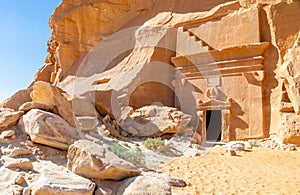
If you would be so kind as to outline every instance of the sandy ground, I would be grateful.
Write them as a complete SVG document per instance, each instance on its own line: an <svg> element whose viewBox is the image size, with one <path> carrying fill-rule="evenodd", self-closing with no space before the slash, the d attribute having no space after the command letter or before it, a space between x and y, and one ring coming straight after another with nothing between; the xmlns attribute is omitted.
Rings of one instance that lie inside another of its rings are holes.
<svg viewBox="0 0 300 195"><path fill-rule="evenodd" d="M184 188L173 188L173 194L183 195L206 194L213 194L215 195L222 194L226 195L231 194L258 194L275 195L279 194L296 195L300 194L300 151L295 151L273 150L265 148L253 148L251 152L239 151L237 152L237 156L228 156L224 148L215 148L204 156L188 157L181 157L175 160L161 170L163 171L176 174L186 181L188 186Z"/></svg>

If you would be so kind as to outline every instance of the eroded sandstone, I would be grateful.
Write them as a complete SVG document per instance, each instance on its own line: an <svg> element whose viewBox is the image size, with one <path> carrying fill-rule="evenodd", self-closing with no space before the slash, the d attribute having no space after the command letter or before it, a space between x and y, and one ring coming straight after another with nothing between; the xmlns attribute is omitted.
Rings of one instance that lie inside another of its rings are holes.
<svg viewBox="0 0 300 195"><path fill-rule="evenodd" d="M77 130L71 126L62 118L55 114L40 110L36 109L32 109L21 118L18 124L21 130L25 132L29 135L32 141L57 148L67 150L69 146L76 140L80 138Z"/></svg>
<svg viewBox="0 0 300 195"><path fill-rule="evenodd" d="M119 122L122 128L126 131L133 136L139 137L143 137L160 136L164 134L175 134L186 129L191 119L191 116L185 114L175 108L166 107L154 105L146 106L135 110L130 113L125 113L125 118L121 119Z"/></svg>
<svg viewBox="0 0 300 195"><path fill-rule="evenodd" d="M18 92L0 104L0 130L4 130L0 135L0 170L3 183L0 187L1 193L46 194L111 194L115 193L130 194L172 194L172 187L183 187L187 184L182 180L169 175L141 172L131 163L121 158L122 153L138 155L141 164L156 167L190 147L194 156L202 154L206 142L228 142L227 149L229 156L222 154L222 158L235 158L244 152L252 149L252 145L295 151L300 144L299 125L300 101L299 94L300 71L299 66L300 45L299 0L241 0L237 1L219 0L202 1L194 0L143 0L104 0L84 1L63 0L50 19L51 36L47 44L49 54L45 61L45 65L39 69L31 86ZM156 139L164 150L153 151L142 146L142 138L163 136L163 140ZM259 141L229 142L235 140L260 139L265 138ZM63 166L67 166L69 170L46 162L50 161ZM112 150L112 146L120 150L118 156ZM267 138L273 134L280 139ZM18 123L18 128L7 129ZM95 184L83 177L95 180ZM175 171L173 166L169 171Z"/></svg>
<svg viewBox="0 0 300 195"><path fill-rule="evenodd" d="M15 111L11 109L7 108L0 108L0 130L2 130L16 124L20 118L23 114L23 112L21 111Z"/></svg>
<svg viewBox="0 0 300 195"><path fill-rule="evenodd" d="M107 179L116 180L121 180L130 177L136 176L140 174L140 171L133 165L125 160L122 159L112 152L108 145L104 144L98 144L88 140L80 140L71 145L68 151L68 169L77 174L85 177L90 178L104 180L109 180Z"/></svg>

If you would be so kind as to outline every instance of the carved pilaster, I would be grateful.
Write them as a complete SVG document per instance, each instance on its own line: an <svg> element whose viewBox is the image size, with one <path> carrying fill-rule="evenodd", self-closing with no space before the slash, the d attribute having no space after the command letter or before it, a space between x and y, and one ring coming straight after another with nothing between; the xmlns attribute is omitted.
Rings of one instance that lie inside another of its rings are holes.
<svg viewBox="0 0 300 195"><path fill-rule="evenodd" d="M225 142L231 141L230 140L230 121L231 113L229 109L225 109L227 110L222 110L222 126L221 133L222 131L222 136L221 140Z"/></svg>

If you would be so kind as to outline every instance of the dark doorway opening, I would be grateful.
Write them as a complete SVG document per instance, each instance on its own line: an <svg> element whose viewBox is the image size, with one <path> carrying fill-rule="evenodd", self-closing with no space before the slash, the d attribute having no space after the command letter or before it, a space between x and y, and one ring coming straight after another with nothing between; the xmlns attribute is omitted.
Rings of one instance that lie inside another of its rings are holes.
<svg viewBox="0 0 300 195"><path fill-rule="evenodd" d="M221 110L207 110L206 113L206 140L209 141L220 142L221 140L222 119L222 117Z"/></svg>

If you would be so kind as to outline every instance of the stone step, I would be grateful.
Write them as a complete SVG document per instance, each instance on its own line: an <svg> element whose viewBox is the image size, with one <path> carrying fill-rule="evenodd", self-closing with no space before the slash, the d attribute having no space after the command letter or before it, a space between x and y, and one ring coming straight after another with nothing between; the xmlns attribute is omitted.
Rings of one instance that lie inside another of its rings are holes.
<svg viewBox="0 0 300 195"><path fill-rule="evenodd" d="M212 50L214 49L205 42L193 33L192 32L187 30L188 29L184 29L182 26L181 28L178 28L189 37L195 41L193 42L199 42L199 43L202 47L206 47L208 50Z"/></svg>

